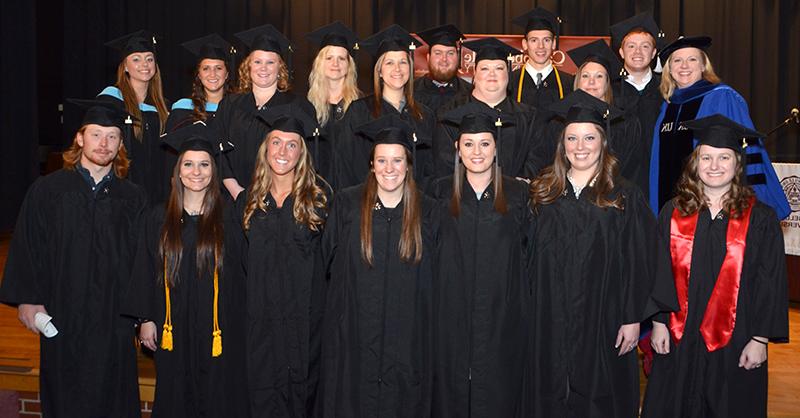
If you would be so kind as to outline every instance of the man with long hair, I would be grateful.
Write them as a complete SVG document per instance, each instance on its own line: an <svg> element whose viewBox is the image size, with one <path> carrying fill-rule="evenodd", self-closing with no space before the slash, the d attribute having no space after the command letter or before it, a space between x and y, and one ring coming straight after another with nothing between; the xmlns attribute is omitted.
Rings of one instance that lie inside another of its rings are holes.
<svg viewBox="0 0 800 418"><path fill-rule="evenodd" d="M131 116L112 105L98 101L73 101L89 109L70 149L63 153L64 165L62 169L39 179L30 187L19 214L0 289L0 302L18 307L20 321L33 332L41 335L40 390L43 416L80 417L95 416L136 417L140 415L134 335L134 320L120 317L118 305L124 281L129 276L140 216L146 205L145 190L126 179L128 161L123 143L123 133L130 134Z"/></svg>

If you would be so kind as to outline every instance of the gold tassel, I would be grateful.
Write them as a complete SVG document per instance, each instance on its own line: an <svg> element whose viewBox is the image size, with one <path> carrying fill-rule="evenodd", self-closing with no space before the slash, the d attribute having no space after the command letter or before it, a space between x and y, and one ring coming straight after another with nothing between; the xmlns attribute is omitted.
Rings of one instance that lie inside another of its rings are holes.
<svg viewBox="0 0 800 418"><path fill-rule="evenodd" d="M163 275L165 294L165 311L166 311L162 334L161 348L167 351L173 351L173 345L172 327L171 316L171 304L167 273L167 261L165 255L164 260L164 277Z"/></svg>
<svg viewBox="0 0 800 418"><path fill-rule="evenodd" d="M213 309L213 320L212 343L212 357L219 357L222 353L222 345L221 330L218 323L218 292L219 294L218 283L219 282L217 265L215 256L214 276L213 281L214 290Z"/></svg>
<svg viewBox="0 0 800 418"><path fill-rule="evenodd" d="M212 353L212 357L219 357L222 353L222 345L221 330L213 332Z"/></svg>

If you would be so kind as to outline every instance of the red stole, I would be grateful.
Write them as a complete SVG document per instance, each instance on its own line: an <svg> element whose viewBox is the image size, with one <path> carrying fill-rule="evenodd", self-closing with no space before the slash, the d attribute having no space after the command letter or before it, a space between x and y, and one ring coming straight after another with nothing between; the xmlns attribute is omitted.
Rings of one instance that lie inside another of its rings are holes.
<svg viewBox="0 0 800 418"><path fill-rule="evenodd" d="M726 254L709 301L699 330L710 353L724 347L730 342L735 325L738 294L745 249L745 240L749 226L751 210L755 200L751 198L750 204L743 212L743 216L737 219L729 218L726 236ZM699 212L683 217L676 207L672 213L670 233L670 249L674 279L676 288L680 311L671 313L669 327L676 344L679 344L683 336L688 308L688 290L693 244Z"/></svg>

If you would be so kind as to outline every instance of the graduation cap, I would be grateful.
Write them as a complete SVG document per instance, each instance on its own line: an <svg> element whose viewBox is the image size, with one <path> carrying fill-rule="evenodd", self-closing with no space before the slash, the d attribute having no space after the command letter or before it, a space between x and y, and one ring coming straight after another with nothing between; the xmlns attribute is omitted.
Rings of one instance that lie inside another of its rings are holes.
<svg viewBox="0 0 800 418"><path fill-rule="evenodd" d="M417 46L417 41L410 34L407 30L396 24L394 24L373 35L362 42L361 47L376 58L390 51L408 51L413 60L413 52Z"/></svg>
<svg viewBox="0 0 800 418"><path fill-rule="evenodd" d="M482 60L502 60L511 61L513 56L521 54L519 50L510 46L494 37L489 37L467 42L463 42L463 46L475 52L475 63ZM510 63L508 64L509 70L511 69Z"/></svg>
<svg viewBox="0 0 800 418"><path fill-rule="evenodd" d="M658 54L662 62L666 62L670 55L674 52L680 49L692 47L705 51L712 45L712 38L707 36L702 36L684 37L682 36L668 45Z"/></svg>
<svg viewBox="0 0 800 418"><path fill-rule="evenodd" d="M195 151L204 151L208 153L212 156L216 156L223 152L226 152L234 148L233 144L228 141L223 141L218 131L208 125L203 121L197 121L192 124L169 133L161 134L162 141L180 154L190 150Z"/></svg>
<svg viewBox="0 0 800 418"><path fill-rule="evenodd" d="M499 155L502 127L514 125L514 118L508 113L497 110L479 102L469 102L445 113L440 120L444 123L459 127L459 135L489 132L494 135L496 149L496 153ZM496 159L497 164L500 165L499 159Z"/></svg>
<svg viewBox="0 0 800 418"><path fill-rule="evenodd" d="M552 104L549 109L564 121L565 125L573 123L593 123L605 128L607 136L612 121L622 116L623 112L618 108L592 96L582 90L579 89L574 91L562 100Z"/></svg>
<svg viewBox="0 0 800 418"><path fill-rule="evenodd" d="M458 47L459 41L465 39L465 37L457 27L451 24L444 25L431 28L425 30L417 33L417 36L421 38L430 48L436 45L440 45L452 47Z"/></svg>
<svg viewBox="0 0 800 418"><path fill-rule="evenodd" d="M121 107L107 101L94 99L74 99L70 98L66 100L85 110L84 117L82 121L81 126L92 124L108 127L115 126L124 131L126 126L132 126L134 118Z"/></svg>
<svg viewBox="0 0 800 418"><path fill-rule="evenodd" d="M233 46L218 34L214 33L209 35L182 43L181 46L197 57L199 60L206 59L214 59L227 61L236 51Z"/></svg>
<svg viewBox="0 0 800 418"><path fill-rule="evenodd" d="M355 33L349 28L339 21L337 21L319 28L312 32L306 35L307 40L319 45L320 49L329 46L337 46L345 48L349 51L351 55L353 51L359 49L358 39Z"/></svg>
<svg viewBox="0 0 800 418"><path fill-rule="evenodd" d="M357 127L356 133L361 136L370 141L375 145L384 144L398 144L403 146L412 152L412 156L416 162L416 150L419 145L426 144L428 139L418 135L414 128L409 122L394 114L389 114L373 120ZM413 168L416 172L416 163Z"/></svg>
<svg viewBox="0 0 800 418"><path fill-rule="evenodd" d="M594 62L603 66L606 70L611 80L616 79L625 75L623 66L615 54L601 38L592 42L566 52L579 69L585 63L590 62Z"/></svg>
<svg viewBox="0 0 800 418"><path fill-rule="evenodd" d="M613 49L620 49L625 36L634 31L642 31L650 34L655 39L655 48L660 50L666 42L665 34L659 28L653 17L651 12L645 12L629 18L610 26L609 30L611 34Z"/></svg>
<svg viewBox="0 0 800 418"><path fill-rule="evenodd" d="M284 57L287 52L292 52L292 48L288 39L270 23L260 26L236 33L235 36L239 39L252 51L259 50L276 53Z"/></svg>
<svg viewBox="0 0 800 418"><path fill-rule="evenodd" d="M728 148L738 152L743 152L749 143L748 138L756 139L765 137L765 134L756 131L748 128L720 114L715 114L707 117L684 122L683 126L693 131L694 136L698 141L697 146L704 145L708 145L717 148Z"/></svg>
<svg viewBox="0 0 800 418"><path fill-rule="evenodd" d="M135 32L128 34L107 42L103 45L118 50L122 58L126 57L132 53L141 52L150 52L155 53L156 37L150 30L140 30Z"/></svg>
<svg viewBox="0 0 800 418"><path fill-rule="evenodd" d="M323 132L315 116L310 114L295 104L285 104L270 108L268 112L257 112L257 118L269 126L269 130L277 130L295 133L306 139L314 137L314 161L318 161L319 151L319 138Z"/></svg>
<svg viewBox="0 0 800 418"><path fill-rule="evenodd" d="M555 39L555 48L558 49L558 38L560 34L560 27L561 19L551 12L541 7L536 7L536 8L525 13L513 19L512 23L518 26L525 28L525 34L526 34L534 30L546 30L551 32Z"/></svg>

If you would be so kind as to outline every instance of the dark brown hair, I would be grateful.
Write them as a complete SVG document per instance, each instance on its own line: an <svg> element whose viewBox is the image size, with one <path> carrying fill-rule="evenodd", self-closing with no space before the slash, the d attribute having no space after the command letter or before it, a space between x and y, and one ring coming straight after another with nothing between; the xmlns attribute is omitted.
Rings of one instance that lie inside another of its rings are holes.
<svg viewBox="0 0 800 418"><path fill-rule="evenodd" d="M207 100L205 89L200 79L199 75L203 58L198 63L195 72L192 84L192 91L191 98L193 106L192 117L194 121L206 121L208 118L208 114L205 107ZM228 78L224 82L223 89L225 95L233 92L233 87L231 81L231 72L228 67L228 61L224 60L220 60L224 62L225 68L228 74Z"/></svg>
<svg viewBox="0 0 800 418"><path fill-rule="evenodd" d="M459 149L457 149L455 155L455 159L453 181L452 185L453 189L449 207L449 212L453 217L458 218L460 214L461 193L466 176L466 170L460 158ZM503 184L502 171L498 163L498 155L495 147L495 153L494 160L492 164L492 176L494 196L494 210L500 214L507 214L507 203L503 189ZM460 144L460 136L459 139L455 144ZM495 135L492 135L493 140Z"/></svg>
<svg viewBox="0 0 800 418"><path fill-rule="evenodd" d="M687 159L684 169L676 186L676 195L673 199L673 204L683 216L693 214L708 206L708 202L704 192L704 186L698 174L698 165L701 147L697 146ZM722 209L733 218L739 218L750 205L750 200L754 195L753 189L744 184L744 168L742 162L742 154L734 152L736 160L735 174L732 181L731 187L722 200Z"/></svg>

